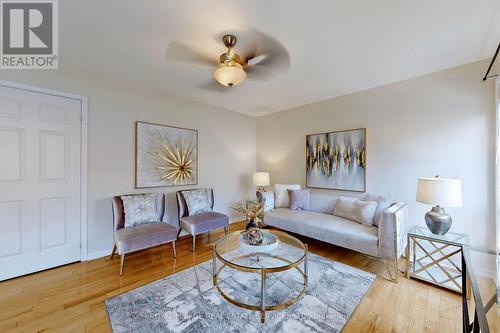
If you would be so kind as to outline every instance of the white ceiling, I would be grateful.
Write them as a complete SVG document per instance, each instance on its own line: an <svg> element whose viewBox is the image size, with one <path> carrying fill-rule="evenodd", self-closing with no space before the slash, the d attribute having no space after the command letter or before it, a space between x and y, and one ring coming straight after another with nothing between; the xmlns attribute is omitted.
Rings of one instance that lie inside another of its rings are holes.
<svg viewBox="0 0 500 333"><path fill-rule="evenodd" d="M151 0L147 1L127 0L59 0L60 34L60 68L73 68L137 82L186 98L255 116L278 111L386 84L491 57L500 39L500 1L496 0L320 0L309 1L303 0ZM199 86L212 80L213 70L207 67L166 60L166 46L173 41L182 41L214 57L214 64L225 49L214 37L225 31L248 29L256 29L272 36L286 46L290 54L291 66L289 71L262 82L247 80L240 85L222 93L203 90ZM479 80L484 73L477 73Z"/></svg>

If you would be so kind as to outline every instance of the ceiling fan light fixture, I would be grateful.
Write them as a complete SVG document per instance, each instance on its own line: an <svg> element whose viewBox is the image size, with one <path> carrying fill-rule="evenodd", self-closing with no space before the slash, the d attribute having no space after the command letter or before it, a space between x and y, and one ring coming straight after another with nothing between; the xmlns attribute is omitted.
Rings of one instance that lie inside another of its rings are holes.
<svg viewBox="0 0 500 333"><path fill-rule="evenodd" d="M235 61L231 61L220 63L214 73L214 78L221 84L225 86L230 87L235 86L239 84L246 78L246 74L243 69L242 65Z"/></svg>

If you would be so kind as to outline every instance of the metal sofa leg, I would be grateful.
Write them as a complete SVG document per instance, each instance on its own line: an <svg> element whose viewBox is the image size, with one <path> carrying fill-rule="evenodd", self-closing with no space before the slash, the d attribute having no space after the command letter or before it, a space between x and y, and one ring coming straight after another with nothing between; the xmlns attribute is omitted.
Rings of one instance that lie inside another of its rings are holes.
<svg viewBox="0 0 500 333"><path fill-rule="evenodd" d="M193 236L192 250L194 253L195 249L195 239L196 239L194 234Z"/></svg>
<svg viewBox="0 0 500 333"><path fill-rule="evenodd" d="M124 275L123 274L124 264L125 257L125 253L123 253L122 255L121 253L120 268L120 276Z"/></svg>
<svg viewBox="0 0 500 333"><path fill-rule="evenodd" d="M228 229L228 227L224 227L224 231L225 235L227 235Z"/></svg>
<svg viewBox="0 0 500 333"><path fill-rule="evenodd" d="M382 260L385 266L388 272L389 278L389 280L395 283L398 283L399 268L398 267L398 260L396 259L390 260L392 263L392 272L390 267L387 263L388 260L384 259L383 260Z"/></svg>
<svg viewBox="0 0 500 333"><path fill-rule="evenodd" d="M172 243L173 249L173 257L176 258L176 243L175 239Z"/></svg>
<svg viewBox="0 0 500 333"><path fill-rule="evenodd" d="M395 279L395 283L399 283L398 278L399 280L399 274L398 259L394 259L394 265Z"/></svg>
<svg viewBox="0 0 500 333"><path fill-rule="evenodd" d="M116 244L114 244L113 249L111 254L110 259L113 259L113 257L115 253L117 248Z"/></svg>

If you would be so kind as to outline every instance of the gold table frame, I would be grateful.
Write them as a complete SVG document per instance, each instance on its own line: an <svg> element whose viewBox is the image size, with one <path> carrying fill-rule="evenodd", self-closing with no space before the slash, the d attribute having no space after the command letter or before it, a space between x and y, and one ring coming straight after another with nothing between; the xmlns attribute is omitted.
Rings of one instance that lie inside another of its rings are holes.
<svg viewBox="0 0 500 333"><path fill-rule="evenodd" d="M461 263L464 249L469 244L468 237L464 234L460 234L451 232L443 236L431 234L425 227L413 226L407 234L406 261L406 278L415 278L462 294L462 284L461 279L463 278L462 269L458 264L451 259L459 254ZM434 268L447 277L443 280L439 280L430 270ZM424 254L417 257L417 248ZM428 277L424 277L422 273L426 273ZM452 286L446 285L451 282ZM426 244L431 246L426 248ZM455 238L448 238L451 236Z"/></svg>
<svg viewBox="0 0 500 333"><path fill-rule="evenodd" d="M295 239L297 243L302 245L304 250L304 255L295 262L290 261L285 258L267 253L252 253L236 257L230 260L255 257L258 262L261 257L269 257L280 260L288 264L283 266L266 268L262 267L249 267L236 264L223 258L217 251L217 246L223 241L236 234L241 234L241 230L229 234L217 240L213 246L213 284L224 299L236 306L250 310L256 311L260 311L261 324L265 322L265 317L266 311L281 310L295 303L304 296L308 283L308 246L296 238L283 232L274 230L270 231L275 234L282 234L287 237ZM247 272L260 273L261 277L261 305L248 304L237 301L222 291L218 282L218 277L220 273L226 266L240 271ZM266 305L266 281L268 273L274 273L289 270L295 268L300 273L304 280L303 284L304 286L298 296L290 299L284 303L273 305ZM223 263L221 267L217 269L217 259ZM304 263L304 271L299 267L300 263Z"/></svg>

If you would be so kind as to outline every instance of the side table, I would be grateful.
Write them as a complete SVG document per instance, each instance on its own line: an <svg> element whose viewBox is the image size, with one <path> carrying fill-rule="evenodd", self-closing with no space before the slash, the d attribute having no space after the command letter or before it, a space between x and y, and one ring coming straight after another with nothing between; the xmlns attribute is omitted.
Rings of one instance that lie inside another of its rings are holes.
<svg viewBox="0 0 500 333"><path fill-rule="evenodd" d="M414 226L409 229L407 236L406 261L406 274L407 278L416 278L457 292L462 293L462 260L464 253L464 248L469 246L469 240L467 235L451 232L444 235L437 235L432 233L427 227Z"/></svg>

